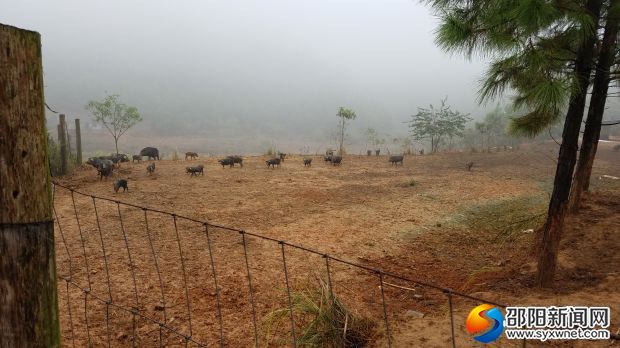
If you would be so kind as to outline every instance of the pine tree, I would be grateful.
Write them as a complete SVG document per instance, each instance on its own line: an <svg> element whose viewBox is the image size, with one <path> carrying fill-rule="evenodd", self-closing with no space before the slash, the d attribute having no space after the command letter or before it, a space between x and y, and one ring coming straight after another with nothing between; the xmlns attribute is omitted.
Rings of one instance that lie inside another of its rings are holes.
<svg viewBox="0 0 620 348"><path fill-rule="evenodd" d="M555 272L558 248L566 212L578 147L578 138L593 64L598 25L603 5L602 0L577 1L510 1L492 0L472 1L430 0L429 3L441 18L436 41L440 47L450 52L462 52L470 57L473 53L493 55L492 63L484 78L480 94L480 103L501 95L508 88L515 92L514 107L528 110L527 114L512 121L511 128L514 133L530 135L535 135L561 119L565 109L563 135L549 208L539 250L537 282L540 286L551 286Z"/></svg>
<svg viewBox="0 0 620 348"><path fill-rule="evenodd" d="M570 200L570 211L576 213L579 209L583 191L588 191L592 169L597 150L608 91L610 80L611 82L610 70L616 58L618 32L619 28L620 4L620 0L611 0L606 17L607 18L601 43L596 67L596 71L593 82L592 93L581 146L579 154L579 160L575 171Z"/></svg>

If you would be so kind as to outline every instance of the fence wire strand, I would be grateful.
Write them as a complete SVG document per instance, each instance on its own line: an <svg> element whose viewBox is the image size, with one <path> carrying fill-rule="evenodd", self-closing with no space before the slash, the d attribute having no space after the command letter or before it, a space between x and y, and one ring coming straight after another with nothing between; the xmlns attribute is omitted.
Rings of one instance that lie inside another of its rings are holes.
<svg viewBox="0 0 620 348"><path fill-rule="evenodd" d="M125 245L129 262L130 272L132 277L133 283L133 288L135 300L135 310L138 310L140 306L135 273L135 267L133 262L125 228L124 228L122 216L120 208L120 203L117 202L117 208L121 230L122 232ZM135 347L137 339L136 331L136 327L138 324L136 321L136 316L135 312L132 316L132 346Z"/></svg>
<svg viewBox="0 0 620 348"><path fill-rule="evenodd" d="M73 191L71 191L71 197L73 209L75 216L81 243L83 255L86 271L86 276L88 284L88 290L92 289L92 286L90 278L90 272L88 260L86 250L84 238L78 214Z"/></svg>
<svg viewBox="0 0 620 348"><path fill-rule="evenodd" d="M247 273L250 301L252 309L252 315L254 332L255 340L255 347L258 347L258 331L256 315L256 310L252 285L252 279L249 264L247 249L247 244L245 236L245 232L241 232L244 254L245 262Z"/></svg>
<svg viewBox="0 0 620 348"><path fill-rule="evenodd" d="M91 342L91 338L89 326L88 313L88 295L90 291L90 289L88 289L82 293L84 293L84 317L87 331L88 347L92 346ZM69 284L69 282L66 283Z"/></svg>
<svg viewBox="0 0 620 348"><path fill-rule="evenodd" d="M94 301L105 307L105 338L107 346L112 346L112 319L111 310L124 312L131 316L131 346L140 346L144 344L138 330L141 322L156 324L156 328L150 332L158 331L158 342L160 347L167 346L169 338L176 336L186 346L207 347L206 336L195 337L195 327L204 325L200 315L193 319L187 260L182 242L180 220L202 226L208 254L208 261L194 260L208 268L215 290L215 311L218 339L214 339L221 347L228 346L221 293L222 289L219 279L221 267L230 268L228 262L217 261L215 256L213 231L217 230L220 237L241 235L242 254L238 254L247 287L247 301L244 306L250 305L251 311L254 346L259 347L258 310L256 300L257 291L254 282L257 278L252 274L249 239L258 240L270 245L279 246L280 258L286 290L288 315L290 322L290 344L295 347L299 344L297 334L292 292L293 288L292 269L287 263L287 248L300 251L309 255L316 255L324 259L325 273L330 300L336 301L333 280L335 263L361 271L369 277L377 276L380 284L381 315L385 329L386 344L390 347L394 344L390 324L391 313L386 298L390 293L385 290L385 276L404 282L443 293L447 296L450 316L450 331L452 346L456 347L453 311L453 296L468 300L491 304L502 307L507 306L436 285L347 260L320 252L316 250L263 235L146 207L85 193L55 182L53 193L57 196L56 187L68 190L80 246L81 255L74 259L60 219L54 206L54 214L60 236L67 256L68 274L59 274L59 278L66 282L67 306L71 345L76 346L76 335L72 305L71 288L83 293L85 336L89 347L97 342L92 339L98 335L98 330L93 330L93 323L88 312L94 310L88 303ZM138 290L136 255L144 262L144 256L140 254L135 235L127 230L126 217L130 213L122 208L134 208L143 213L144 232L149 246L144 246L145 254L152 263L156 276L156 282L153 287L158 289L160 305L155 308L163 313L152 316L147 309L148 305ZM110 232L102 228L101 213L98 206L99 202L109 202L115 206L133 287L118 288L113 292L110 271L111 254L108 254L106 244L114 242ZM175 242L178 253L183 299L186 314L187 333L181 328L172 326L175 303L167 298L167 288L173 286L163 280L161 257L155 246L156 238L158 243ZM106 278L102 283L95 282L96 269L91 261L99 257L87 245L87 233L80 215L86 213L76 205L76 194L91 200L94 219L94 230L100 246ZM159 240L156 225L152 225L149 218L152 213L172 217L174 240ZM72 261L83 259L86 285L81 285L79 280L74 279L75 266ZM124 291L131 292L133 304L122 304ZM107 292L107 296L95 293L94 283ZM192 287L196 270L192 268ZM119 319L115 313L114 320L115 326Z"/></svg>
<svg viewBox="0 0 620 348"><path fill-rule="evenodd" d="M191 307L187 282L187 274L182 249L180 238L177 225L177 215L172 214L176 239L178 247L181 264L182 273L183 277L183 284L185 292L186 307L187 307L189 327L189 335L185 336L185 342L187 346L187 344L192 335L192 326Z"/></svg>
<svg viewBox="0 0 620 348"><path fill-rule="evenodd" d="M383 274L382 272L378 272L380 283L381 300L383 312L383 317L385 325L386 335L388 347L392 347L392 342L390 330L387 310L387 306L386 304L384 291Z"/></svg>
<svg viewBox="0 0 620 348"><path fill-rule="evenodd" d="M449 289L447 289L444 291L447 297L448 303L449 312L451 329L451 342L452 348L456 348L455 332L454 325L453 300L452 302L452 291Z"/></svg>
<svg viewBox="0 0 620 348"><path fill-rule="evenodd" d="M58 225L58 229L62 239L64 248L66 253L67 253L69 268L69 277L71 277L73 273L72 260L68 245L62 228L54 205L52 205L53 209L53 213L57 224ZM55 187L54 185L52 194L54 197L55 193Z"/></svg>
<svg viewBox="0 0 620 348"><path fill-rule="evenodd" d="M166 324L146 315L141 313L141 311L135 311L135 314L141 318L154 324L156 324L165 329L169 332L175 334L179 337L200 347L206 347L206 344L197 341L190 337L189 337L178 330L167 325ZM129 314L134 314L134 309L125 307L111 302L108 300L98 296L90 293L88 289L83 288L78 284L65 277L60 278L75 288L89 295L101 303L106 305L107 310L109 311L109 307L114 307L114 308L125 312Z"/></svg>
<svg viewBox="0 0 620 348"><path fill-rule="evenodd" d="M290 285L287 267L285 253L285 243L281 241L280 243L282 256L282 260L285 279L285 283L287 292L288 300L289 312L291 324L291 333L293 346L296 347L297 345L297 339L295 331L295 323L294 319L292 301L291 294Z"/></svg>
<svg viewBox="0 0 620 348"><path fill-rule="evenodd" d="M145 229L149 243L150 248L159 283L161 298L162 309L163 317L163 323L167 322L166 299L165 300L164 286L160 270L158 258L153 244L153 240L149 229L147 213L147 209L143 208L144 215ZM159 330L159 339L160 347L163 346L163 335L162 328L160 325Z"/></svg>
<svg viewBox="0 0 620 348"><path fill-rule="evenodd" d="M322 256L325 260L326 272L327 282L329 293L330 299L333 303L334 297L332 284L330 268L329 259L330 259L329 255L325 254Z"/></svg>
<svg viewBox="0 0 620 348"><path fill-rule="evenodd" d="M213 253L211 244L211 240L209 232L209 228L207 224L204 224L205 230L211 267L213 278L216 297L217 316L219 324L220 330L220 346L223 347L224 345L224 336L223 321L221 309L220 289L218 285L216 268L213 256Z"/></svg>
<svg viewBox="0 0 620 348"><path fill-rule="evenodd" d="M111 347L111 337L110 326L109 307L112 302L112 295L110 278L107 255L103 238L103 234L101 229L99 215L97 209L96 199L95 196L91 196L93 204L96 220L98 230L101 243L102 250L107 280L106 284L108 291L108 300L105 301L105 316L107 339L108 347Z"/></svg>
<svg viewBox="0 0 620 348"><path fill-rule="evenodd" d="M70 324L71 335L72 347L75 347L75 333L73 321L72 316L71 305L70 296L69 285L70 284L66 283L67 303L67 307Z"/></svg>

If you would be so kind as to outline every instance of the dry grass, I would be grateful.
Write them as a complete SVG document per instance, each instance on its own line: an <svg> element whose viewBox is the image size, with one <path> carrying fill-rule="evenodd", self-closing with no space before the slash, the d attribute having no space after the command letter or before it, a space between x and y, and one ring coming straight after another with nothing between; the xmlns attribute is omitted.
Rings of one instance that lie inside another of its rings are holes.
<svg viewBox="0 0 620 348"><path fill-rule="evenodd" d="M417 183L415 179L409 179L401 184L402 187L413 187L417 185Z"/></svg>
<svg viewBox="0 0 620 348"><path fill-rule="evenodd" d="M483 233L494 233L496 240L503 241L511 236L515 233L530 229L535 230L544 223L547 203L546 196L538 195L533 195L507 199L503 199L490 201L471 206L463 212L457 215L452 222L463 224L470 229Z"/></svg>
<svg viewBox="0 0 620 348"><path fill-rule="evenodd" d="M303 290L291 292L292 311L303 318L303 323L296 323L297 344L301 346L316 347L364 347L368 345L374 335L376 325L374 321L352 312L331 292L325 281L318 279L318 286L310 286ZM263 323L266 342L266 346L275 343L279 345L287 342L273 342L271 333L277 327L289 324L290 316L289 307L274 309L264 318Z"/></svg>

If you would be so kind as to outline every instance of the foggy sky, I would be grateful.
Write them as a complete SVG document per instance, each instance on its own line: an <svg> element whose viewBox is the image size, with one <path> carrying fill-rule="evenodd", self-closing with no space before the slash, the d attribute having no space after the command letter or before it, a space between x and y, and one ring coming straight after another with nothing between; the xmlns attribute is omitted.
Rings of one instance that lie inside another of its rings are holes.
<svg viewBox="0 0 620 348"><path fill-rule="evenodd" d="M446 95L453 108L480 117L486 111L476 103L476 90L486 63L447 54L438 49L433 42L437 22L425 6L416 1L398 0L307 0L303 1L279 0L244 1L237 0L177 1L0 1L0 22L40 32L42 39L46 102L53 108L75 117L90 118L83 106L91 99L102 99L106 92L120 94L123 101L138 108L145 119L141 127L170 133L215 132L236 129L245 132L276 132L294 137L301 134L320 135L337 124L336 113L340 105L356 110L358 118L352 122L352 133L372 126L380 131L407 134L402 123L421 106L436 104Z"/></svg>

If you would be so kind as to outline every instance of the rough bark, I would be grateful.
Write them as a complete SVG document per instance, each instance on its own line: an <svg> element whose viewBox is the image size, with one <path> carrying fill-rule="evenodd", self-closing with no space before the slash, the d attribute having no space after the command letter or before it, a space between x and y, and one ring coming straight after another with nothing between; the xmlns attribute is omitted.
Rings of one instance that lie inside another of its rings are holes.
<svg viewBox="0 0 620 348"><path fill-rule="evenodd" d="M562 144L560 148L554 181L553 191L551 197L548 210L547 218L542 235L539 251L538 265L536 281L539 286L548 287L552 285L555 273L559 246L568 204L573 172L575 166L578 148L578 139L585 106L593 60L593 54L596 37L594 31L586 37L578 51L574 67L577 88L571 95L563 129ZM598 23L602 2L601 0L589 0L585 9L592 15L594 23Z"/></svg>
<svg viewBox="0 0 620 348"><path fill-rule="evenodd" d="M47 151L47 135L45 127L41 49L40 34L0 24L0 330L0 347L56 347L60 345L55 266L51 187Z"/></svg>
<svg viewBox="0 0 620 348"><path fill-rule="evenodd" d="M615 57L616 43L619 27L618 12L618 8L620 1L616 0L610 1L610 9L607 16L608 19L606 23L595 75L587 118L579 154L579 160L575 172L572 190L570 200L570 212L574 213L578 212L580 205L583 191L588 191L593 164L596 154L601 131L601 125L604 113L610 79L610 68L613 63Z"/></svg>

